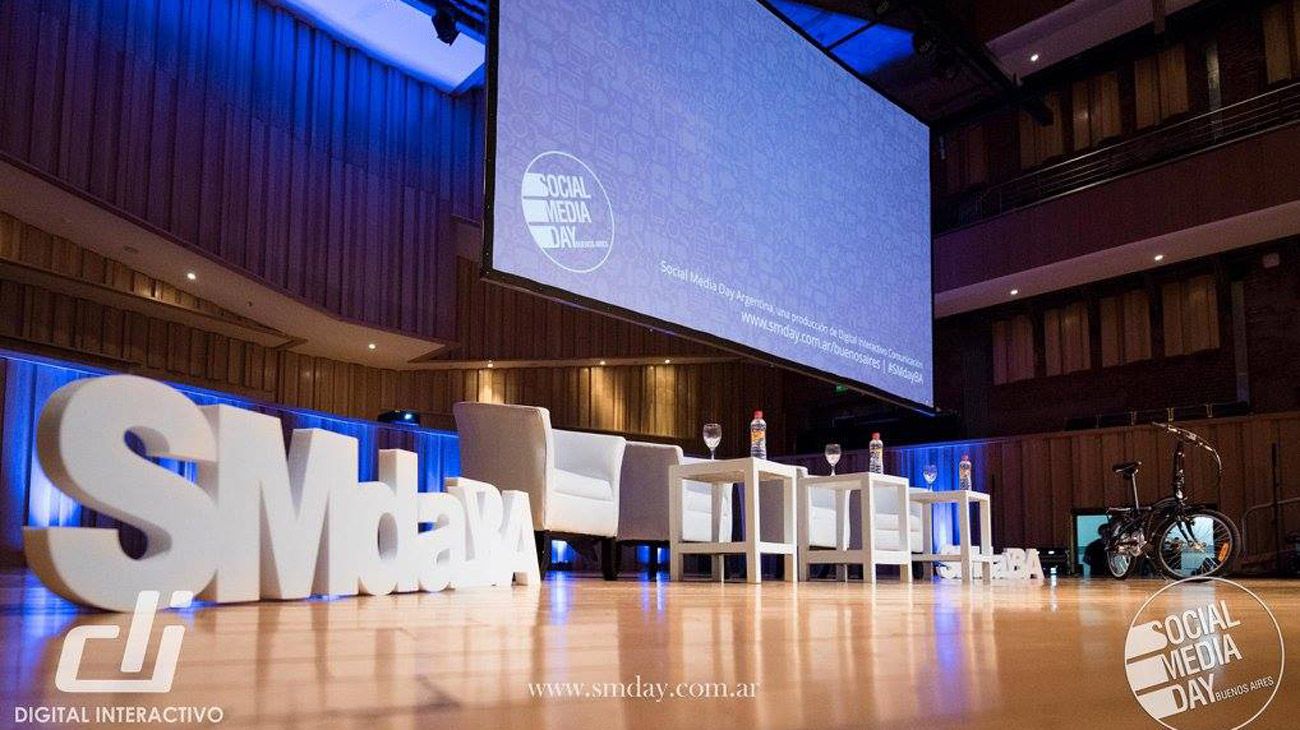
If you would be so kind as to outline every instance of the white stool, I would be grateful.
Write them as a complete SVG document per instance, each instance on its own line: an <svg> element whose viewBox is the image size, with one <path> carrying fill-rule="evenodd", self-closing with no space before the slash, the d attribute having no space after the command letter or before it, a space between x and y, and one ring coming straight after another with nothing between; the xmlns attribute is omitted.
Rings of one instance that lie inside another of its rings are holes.
<svg viewBox="0 0 1300 730"><path fill-rule="evenodd" d="M938 553L932 534L932 514L934 505L949 503L957 505L959 514L958 558L961 565L963 580L974 581L974 563L983 563L981 570L983 580L987 583L992 581L992 564L994 560L991 531L990 496L986 493L969 490L949 490L933 491L917 490L911 496L911 500L925 505L922 514L923 527L922 531L923 541L921 553L912 559L925 564L925 574L927 578L932 576L934 562L951 562L955 555ZM976 504L980 515L980 547L976 553L971 541L970 504Z"/></svg>
<svg viewBox="0 0 1300 730"><path fill-rule="evenodd" d="M706 554L715 556L713 563L716 577L722 578L722 556L726 554L744 554L746 561L747 582L761 583L760 554L778 554L784 556L785 580L794 581L796 576L797 522L796 489L800 474L797 467L754 458L745 458L673 465L669 468L670 510L670 579L680 581L684 554ZM727 490L735 483L741 483L745 515L743 540L737 542L722 534L722 525L714 520L712 542L686 542L682 540L682 525L684 481L709 483L713 490L714 515L721 515L721 505ZM763 481L781 480L782 484L782 537L778 542L761 541L759 511L759 485Z"/></svg>
<svg viewBox="0 0 1300 730"><path fill-rule="evenodd" d="M911 583L912 531L909 522L910 509L908 480L902 477L871 473L856 473L842 475L805 477L799 480L800 503L799 508L801 517L799 559L801 580L807 580L810 564L862 565L864 581L875 582L877 565L896 565L900 567L900 579ZM835 490L836 546L831 549L814 550L810 545L813 489ZM877 490L892 490L896 495L897 527L898 543L894 548L877 545L877 517L894 518L895 514L877 515ZM859 499L861 548L849 549L849 498L855 490ZM841 578L848 577L843 567L838 571Z"/></svg>

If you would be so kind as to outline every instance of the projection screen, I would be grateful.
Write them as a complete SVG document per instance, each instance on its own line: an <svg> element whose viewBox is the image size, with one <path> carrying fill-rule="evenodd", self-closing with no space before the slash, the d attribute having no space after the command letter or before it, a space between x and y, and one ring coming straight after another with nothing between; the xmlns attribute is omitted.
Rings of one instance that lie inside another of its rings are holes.
<svg viewBox="0 0 1300 730"><path fill-rule="evenodd" d="M933 406L929 130L818 48L758 0L500 0L493 4L488 53L487 176L484 263L487 277L659 327L858 388L924 411Z"/></svg>

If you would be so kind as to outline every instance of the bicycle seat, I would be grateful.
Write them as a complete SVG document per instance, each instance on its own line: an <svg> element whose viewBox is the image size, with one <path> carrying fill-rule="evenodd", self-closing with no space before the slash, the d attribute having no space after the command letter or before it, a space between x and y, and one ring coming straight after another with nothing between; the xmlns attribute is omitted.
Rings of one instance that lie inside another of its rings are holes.
<svg viewBox="0 0 1300 730"><path fill-rule="evenodd" d="M1112 469L1117 474L1127 477L1131 477L1137 474L1141 466L1141 461L1132 461L1113 465Z"/></svg>

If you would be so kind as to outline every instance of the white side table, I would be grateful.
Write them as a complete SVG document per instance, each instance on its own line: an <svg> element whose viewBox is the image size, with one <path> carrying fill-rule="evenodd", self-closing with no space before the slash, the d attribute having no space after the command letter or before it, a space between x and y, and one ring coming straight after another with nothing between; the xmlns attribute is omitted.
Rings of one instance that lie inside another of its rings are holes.
<svg viewBox="0 0 1300 730"><path fill-rule="evenodd" d="M785 580L794 581L796 577L797 522L796 489L800 474L797 467L754 458L743 458L674 465L669 469L670 511L670 579L680 581L684 554L706 554L715 556L713 563L718 578L722 577L722 556L726 554L744 554L746 561L747 582L761 583L760 554L778 554L784 556ZM713 491L713 540L706 542L683 542L681 534L684 480L709 483ZM761 481L782 481L783 533L779 542L761 541L759 486ZM717 518L725 492L735 483L742 483L745 518L743 541L731 541Z"/></svg>
<svg viewBox="0 0 1300 730"><path fill-rule="evenodd" d="M912 582L912 557L911 532L909 522L909 481L903 477L865 472L830 476L803 477L799 480L800 540L799 550L800 580L807 580L809 564L862 564L864 581L876 582L875 567L882 564L900 566L900 577L903 582ZM833 549L813 550L809 544L812 489L829 489L839 493L835 502L837 546ZM899 548L895 550L880 549L876 544L875 525L877 490L891 490L895 493L898 507ZM855 491L859 494L861 547L855 551L848 547L849 495Z"/></svg>
<svg viewBox="0 0 1300 730"><path fill-rule="evenodd" d="M954 556L938 553L933 541L932 528L932 515L934 504L957 504L959 521L959 560L961 565L963 580L974 581L974 562L984 563L980 570L985 583L992 581L993 554L991 529L990 498L989 494L970 490L952 490L930 491L917 489L909 496L912 502L922 504L922 536L923 542L921 554L913 556L912 560L925 563L925 575L932 578L934 562L951 562ZM978 505L980 520L980 545L977 553L971 542L970 504Z"/></svg>

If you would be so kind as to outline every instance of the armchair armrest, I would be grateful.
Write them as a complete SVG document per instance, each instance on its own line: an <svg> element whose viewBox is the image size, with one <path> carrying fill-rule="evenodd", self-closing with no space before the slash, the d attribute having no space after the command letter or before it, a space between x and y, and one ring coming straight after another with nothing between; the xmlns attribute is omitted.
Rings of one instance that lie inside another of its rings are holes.
<svg viewBox="0 0 1300 730"><path fill-rule="evenodd" d="M553 430L554 454L554 466L559 469L610 482L617 498L619 481L626 441L623 437L562 430Z"/></svg>

